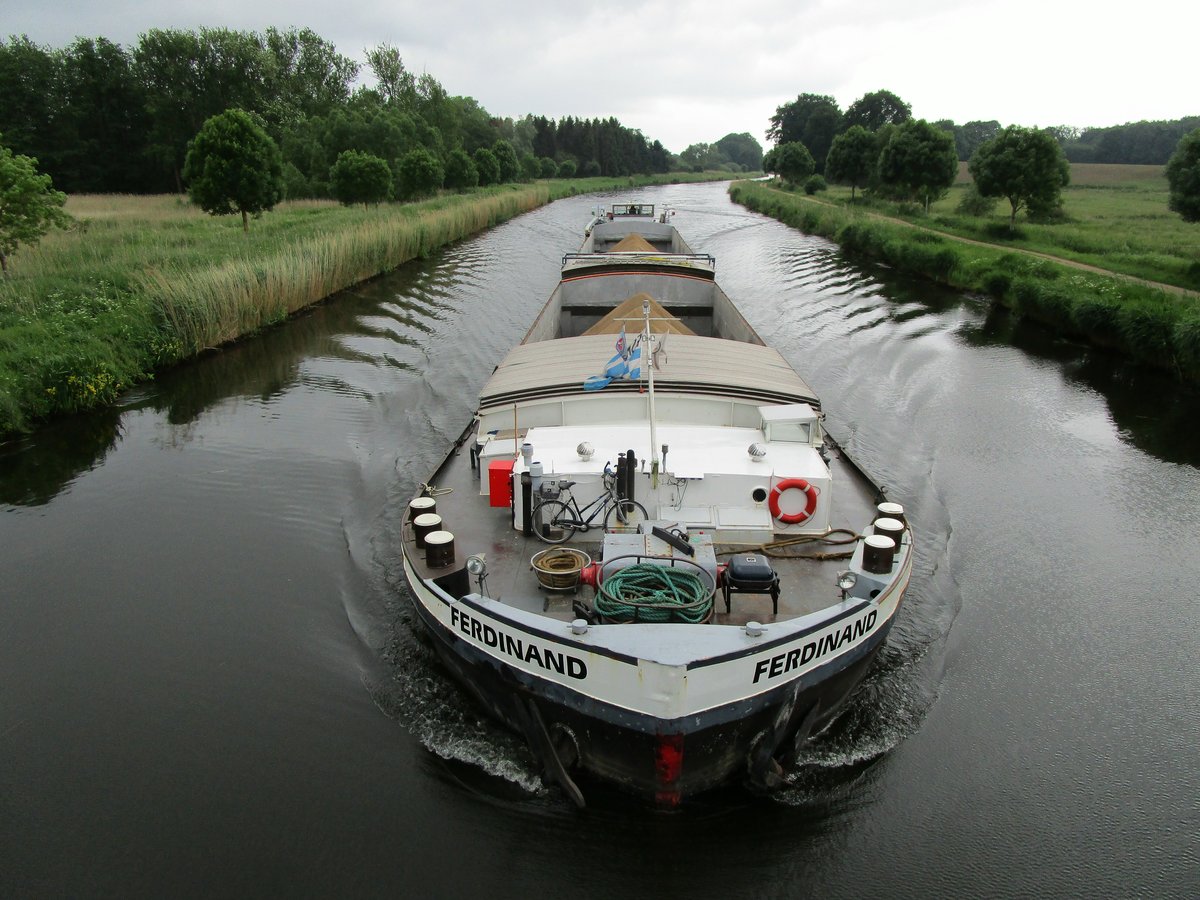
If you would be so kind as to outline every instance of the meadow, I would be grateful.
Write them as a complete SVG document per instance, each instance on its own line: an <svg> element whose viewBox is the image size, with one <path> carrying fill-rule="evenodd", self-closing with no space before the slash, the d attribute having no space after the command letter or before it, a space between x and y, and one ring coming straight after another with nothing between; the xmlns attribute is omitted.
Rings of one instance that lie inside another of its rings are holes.
<svg viewBox="0 0 1200 900"><path fill-rule="evenodd" d="M12 276L0 281L0 435L21 430L48 416L112 402L121 391L159 370L288 318L294 312L436 249L562 196L669 181L728 179L728 173L559 180L479 189L465 194L447 194L419 203L346 208L331 201L287 201L254 221L244 235L239 216L210 217L179 196L71 196L66 206L75 224L13 254Z"/></svg>
<svg viewBox="0 0 1200 900"><path fill-rule="evenodd" d="M1185 290L1163 288L1129 279L1134 260L1144 273L1153 260L1176 260L1169 266L1186 282L1188 266L1196 261L1200 234L1188 234L1167 221L1165 182L1161 194L1161 209L1146 206L1145 194L1160 191L1153 178L1131 180L1120 176L1104 185L1109 173L1084 172L1064 204L1068 215L1078 219L1078 230L1097 244L1109 240L1112 247L1145 247L1122 254L1094 249L1080 261L1108 271L1086 271L1022 251L1030 250L1070 259L1062 247L1071 237L1054 231L1062 225L1031 226L1017 219L1026 247L1011 239L996 240L988 226L1000 223L1007 233L1007 214L988 219L972 234L965 225L947 226L943 220L955 219L953 193L926 217L909 207L875 202L849 203L849 189L822 192L817 199L761 182L737 182L730 188L733 200L805 231L834 239L846 252L874 258L903 271L922 275L959 289L987 294L1008 308L1062 332L1117 351L1146 366L1167 369L1183 380L1200 380L1200 298ZM1047 233L1035 243L1026 230L1034 228ZM1137 225L1146 216L1163 227Z"/></svg>
<svg viewBox="0 0 1200 900"><path fill-rule="evenodd" d="M959 179L946 196L932 205L929 216L909 205L866 201L863 206L947 234L1048 254L1126 275L1200 292L1200 228L1167 209L1168 187L1162 166L1134 165L1072 164L1070 182L1063 194L1062 215L1048 222L1030 222L1023 212L1018 214L1016 231L1009 230L1009 201L998 200L991 215L983 217L966 215L956 211L971 181L965 163L960 164ZM819 197L835 202L849 202L851 189L833 185Z"/></svg>

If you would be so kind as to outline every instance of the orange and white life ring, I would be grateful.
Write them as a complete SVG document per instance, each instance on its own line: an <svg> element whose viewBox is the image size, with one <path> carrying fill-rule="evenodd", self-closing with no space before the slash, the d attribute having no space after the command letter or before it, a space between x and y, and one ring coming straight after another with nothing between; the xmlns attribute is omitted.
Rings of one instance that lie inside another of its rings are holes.
<svg viewBox="0 0 1200 900"><path fill-rule="evenodd" d="M785 524L798 524L806 521L811 518L816 509L818 498L818 489L802 478L789 478L781 481L773 487L769 497L769 508L772 515L775 519ZM802 511L794 513L782 513L779 501L782 494L789 489L798 489L806 495L806 506Z"/></svg>

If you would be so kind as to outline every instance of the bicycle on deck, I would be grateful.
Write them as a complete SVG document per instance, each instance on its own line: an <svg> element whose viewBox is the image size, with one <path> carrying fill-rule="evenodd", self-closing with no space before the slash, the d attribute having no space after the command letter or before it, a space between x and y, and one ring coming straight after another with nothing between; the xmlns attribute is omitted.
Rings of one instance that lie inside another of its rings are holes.
<svg viewBox="0 0 1200 900"><path fill-rule="evenodd" d="M648 520L647 510L639 501L617 496L615 472L606 463L603 479L605 491L582 509L570 491L575 481L559 481L557 494L546 495L531 511L532 528L538 538L547 543L559 544L568 540L577 532L586 532L599 517L606 531L636 531L640 524Z"/></svg>

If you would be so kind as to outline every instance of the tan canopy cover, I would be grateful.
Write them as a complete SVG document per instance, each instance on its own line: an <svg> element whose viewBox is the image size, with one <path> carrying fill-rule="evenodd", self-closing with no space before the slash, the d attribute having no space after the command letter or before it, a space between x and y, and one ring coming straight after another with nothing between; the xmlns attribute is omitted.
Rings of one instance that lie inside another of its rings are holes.
<svg viewBox="0 0 1200 900"><path fill-rule="evenodd" d="M636 334L642 330L642 306L644 300L649 300L650 306L651 331L654 333L695 334L676 317L670 313L648 294L640 291L626 299L583 333L583 335L618 334L624 325L628 334Z"/></svg>
<svg viewBox="0 0 1200 900"><path fill-rule="evenodd" d="M656 252L656 248L647 241L640 235L636 233L631 233L624 238L610 249L608 252L629 252L633 251L648 252Z"/></svg>

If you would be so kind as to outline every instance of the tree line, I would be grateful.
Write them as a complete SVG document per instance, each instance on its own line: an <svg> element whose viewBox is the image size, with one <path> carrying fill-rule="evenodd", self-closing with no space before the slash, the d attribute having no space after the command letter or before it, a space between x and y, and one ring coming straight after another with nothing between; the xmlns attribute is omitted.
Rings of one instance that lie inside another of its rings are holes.
<svg viewBox="0 0 1200 900"><path fill-rule="evenodd" d="M492 153L499 141L511 146L517 159L517 178L668 172L672 161L664 146L615 120L527 116L516 120L492 116L471 97L450 95L432 75L410 73L396 48L384 43L366 52L367 65L376 82L373 87L357 86L360 66L310 29L268 29L263 33L216 28L191 30L151 29L129 49L103 38L81 38L59 50L41 46L24 36L0 40L0 131L12 152L35 158L57 188L70 193L152 193L184 190L184 166L190 144L208 119L234 108L252 114L280 149L284 193L291 197L324 197L333 194L332 169L343 152L352 151L383 159L397 185L403 181L401 162L414 150L424 150L445 175L482 149Z"/></svg>
<svg viewBox="0 0 1200 900"><path fill-rule="evenodd" d="M1071 151L1086 145L1098 148L1090 161L1166 164L1170 207L1188 221L1200 221L1200 126L1200 116L1169 123L1143 123L1081 132L1064 127L1046 128L1001 127L998 122L972 122L959 128L947 119L932 123L912 118L910 105L888 90L868 93L842 112L833 97L801 93L795 101L779 106L766 135L776 143L763 159L763 169L811 193L824 189L827 179L851 187L851 201L859 187L883 198L922 202L927 213L932 201L944 196L957 177L960 161L966 160L973 181L959 209L968 214L986 214L995 200L1003 197L1010 202L1010 229L1021 211L1043 220L1057 216L1061 209L1061 194L1070 176Z"/></svg>
<svg viewBox="0 0 1200 900"><path fill-rule="evenodd" d="M843 111L833 97L808 93L799 95L796 100L778 107L767 133L768 139L778 143L801 141L813 154L817 172L823 172L824 160L836 137L858 124L873 133L886 124L898 125L912 118L910 105L888 90L867 93ZM1069 162L1088 163L1166 165L1184 135L1200 127L1200 115L1169 121L1145 121L1101 128L1079 128L1062 125L1042 128L1055 138ZM1005 128L996 120L974 120L961 125L948 118L932 122L935 127L952 135L958 161L969 161L982 144L997 138Z"/></svg>

